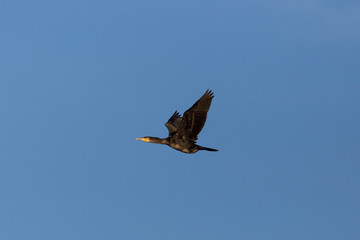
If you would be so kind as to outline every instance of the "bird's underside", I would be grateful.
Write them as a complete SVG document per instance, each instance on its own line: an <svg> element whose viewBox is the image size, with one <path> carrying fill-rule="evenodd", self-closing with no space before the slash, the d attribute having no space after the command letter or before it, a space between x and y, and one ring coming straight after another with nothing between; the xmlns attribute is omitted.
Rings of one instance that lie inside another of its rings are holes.
<svg viewBox="0 0 360 240"><path fill-rule="evenodd" d="M162 144L166 144L175 149L181 151L185 153L194 153L200 150L215 151L219 150L203 147L196 144L198 136L202 129L206 121L207 117L207 113L210 107L212 100L214 96L212 91L207 90L203 96L190 108L183 114L183 117L176 111L165 124L168 129L169 133L168 137L163 139L152 137L136 138L143 141Z"/></svg>

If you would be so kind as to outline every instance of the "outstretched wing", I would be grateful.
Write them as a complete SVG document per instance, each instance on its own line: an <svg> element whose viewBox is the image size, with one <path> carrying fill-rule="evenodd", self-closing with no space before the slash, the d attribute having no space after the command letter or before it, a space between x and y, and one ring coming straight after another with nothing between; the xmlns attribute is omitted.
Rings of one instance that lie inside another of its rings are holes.
<svg viewBox="0 0 360 240"><path fill-rule="evenodd" d="M212 91L207 90L203 96L189 109L184 113L183 118L176 132L176 136L184 139L196 141L198 136L204 125L206 121L208 111L210 107L212 100L214 96Z"/></svg>
<svg viewBox="0 0 360 240"><path fill-rule="evenodd" d="M168 121L166 124L165 122L165 126L168 128L169 134L170 135L176 132L178 128L179 127L182 120L182 118L178 112L176 110L175 112Z"/></svg>

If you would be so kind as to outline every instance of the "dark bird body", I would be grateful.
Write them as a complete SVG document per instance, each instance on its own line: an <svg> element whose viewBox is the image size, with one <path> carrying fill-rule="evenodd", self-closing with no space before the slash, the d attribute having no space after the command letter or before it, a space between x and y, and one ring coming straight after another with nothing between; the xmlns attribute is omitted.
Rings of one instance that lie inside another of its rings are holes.
<svg viewBox="0 0 360 240"><path fill-rule="evenodd" d="M189 109L184 113L183 118L176 110L165 125L168 129L170 135L166 138L148 137L148 136L141 138L137 138L137 140L143 140L141 141L168 145L175 149L185 153L195 153L200 150L214 151L218 151L218 150L197 145L196 142L198 138L198 135L202 129L206 121L208 111L210 107L212 100L214 96L212 91L207 90L203 96Z"/></svg>

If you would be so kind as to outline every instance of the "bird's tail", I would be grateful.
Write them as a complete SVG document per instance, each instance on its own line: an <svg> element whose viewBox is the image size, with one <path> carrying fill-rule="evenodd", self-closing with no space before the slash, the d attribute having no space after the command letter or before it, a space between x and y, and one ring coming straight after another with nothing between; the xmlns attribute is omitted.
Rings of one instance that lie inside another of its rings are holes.
<svg viewBox="0 0 360 240"><path fill-rule="evenodd" d="M216 149L214 149L201 146L197 146L199 147L199 150L203 150L212 151L219 151Z"/></svg>

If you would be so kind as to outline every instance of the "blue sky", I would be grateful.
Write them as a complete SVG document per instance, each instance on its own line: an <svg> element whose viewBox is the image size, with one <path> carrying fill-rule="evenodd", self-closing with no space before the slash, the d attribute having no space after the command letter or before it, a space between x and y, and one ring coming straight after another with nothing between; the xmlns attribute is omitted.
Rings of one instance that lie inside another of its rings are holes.
<svg viewBox="0 0 360 240"><path fill-rule="evenodd" d="M8 240L27 239L45 240L98 239L247 239L252 240L275 239L342 239L360 239L360 162L360 64L360 4L356 1L261 1L185 1L36 1L2 1L0 9L0 190L0 238ZM183 114L207 89L212 89L215 94L206 125L199 137L199 145L220 149L219 153L201 151L190 156L167 147L135 141L135 137L150 136L166 137L168 132L164 124L176 109Z"/></svg>

